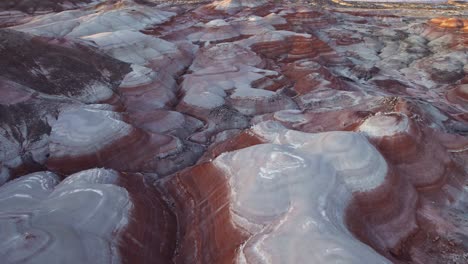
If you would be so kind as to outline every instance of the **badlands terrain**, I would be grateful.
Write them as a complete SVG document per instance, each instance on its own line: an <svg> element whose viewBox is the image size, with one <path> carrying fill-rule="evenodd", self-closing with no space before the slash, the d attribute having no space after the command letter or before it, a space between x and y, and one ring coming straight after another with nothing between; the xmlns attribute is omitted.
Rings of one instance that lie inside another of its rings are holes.
<svg viewBox="0 0 468 264"><path fill-rule="evenodd" d="M369 263L468 264L468 1L341 0L293 1L241 0L203 1L97 0L3 0L0 5L0 263L172 263L176 264L259 263Z"/></svg>

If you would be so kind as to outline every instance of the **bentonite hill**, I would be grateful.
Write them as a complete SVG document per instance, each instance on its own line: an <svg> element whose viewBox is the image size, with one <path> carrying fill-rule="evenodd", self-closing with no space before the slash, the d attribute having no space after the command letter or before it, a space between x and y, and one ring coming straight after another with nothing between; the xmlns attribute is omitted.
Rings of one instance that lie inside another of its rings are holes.
<svg viewBox="0 0 468 264"><path fill-rule="evenodd" d="M143 263L158 264L331 264L338 263L371 264L468 264L468 2L435 0L358 0L276 1L256 0L185 1L115 0L4 0L0 2L0 263L69 264Z"/></svg>

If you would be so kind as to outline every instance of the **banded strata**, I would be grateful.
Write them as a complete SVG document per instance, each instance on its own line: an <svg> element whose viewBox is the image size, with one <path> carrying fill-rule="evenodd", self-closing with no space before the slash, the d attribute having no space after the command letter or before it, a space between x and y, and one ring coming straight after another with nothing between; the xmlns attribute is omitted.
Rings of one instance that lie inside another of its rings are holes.
<svg viewBox="0 0 468 264"><path fill-rule="evenodd" d="M403 263L468 263L468 173L468 26L467 1L273 1L253 0L183 1L115 0L33 1L24 0L0 2L0 228L1 232L0 255L3 263Z"/></svg>

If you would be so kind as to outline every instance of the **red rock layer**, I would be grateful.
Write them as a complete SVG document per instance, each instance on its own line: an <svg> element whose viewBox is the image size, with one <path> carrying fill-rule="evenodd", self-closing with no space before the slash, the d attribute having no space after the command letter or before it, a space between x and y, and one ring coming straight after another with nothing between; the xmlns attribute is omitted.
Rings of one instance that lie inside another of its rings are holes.
<svg viewBox="0 0 468 264"><path fill-rule="evenodd" d="M303 59L318 59L322 61L326 64L332 62L336 57L334 51L324 42L314 36L309 37L301 36L290 36L281 41L275 41L260 43L256 43L251 46L252 50L270 59L274 59L283 62L290 62Z"/></svg>
<svg viewBox="0 0 468 264"><path fill-rule="evenodd" d="M223 153L233 151L255 145L263 143L263 140L249 131L249 130L240 133L226 140L216 143L212 144L207 150L204 155L200 158L199 162L201 163L209 161L214 159Z"/></svg>
<svg viewBox="0 0 468 264"><path fill-rule="evenodd" d="M176 250L177 254L174 259L174 263L234 263L238 248L247 238L249 234L239 231L233 224L229 204L230 190L225 177L221 171L210 163L203 163L175 174L163 180L160 187L172 197L170 203L177 209L178 221L178 245Z"/></svg>
<svg viewBox="0 0 468 264"><path fill-rule="evenodd" d="M468 84L461 84L447 91L446 95L448 100L453 103L462 107L466 108L468 103Z"/></svg>
<svg viewBox="0 0 468 264"><path fill-rule="evenodd" d="M117 185L124 187L129 193L133 205L127 226L121 231L119 247L122 263L171 263L175 250L176 242L177 220L164 200L154 184L154 176L135 173L120 173Z"/></svg>
<svg viewBox="0 0 468 264"><path fill-rule="evenodd" d="M150 134L136 128L131 134L114 140L111 145L98 149L92 154L84 154L76 157L60 156L56 156L52 153L51 157L47 160L46 165L49 170L62 174L68 174L82 170L97 167L111 168L119 171L132 172L154 172L164 175L177 171L179 167L194 162L201 151L200 147L189 143L186 145L176 138L166 135Z"/></svg>
<svg viewBox="0 0 468 264"><path fill-rule="evenodd" d="M292 12L283 16L287 20L287 24L275 26L279 30L285 30L292 31L300 33L312 33L319 29L324 28L336 23L336 19L332 16L327 13L322 12L318 11L301 11L297 12Z"/></svg>
<svg viewBox="0 0 468 264"><path fill-rule="evenodd" d="M287 78L294 82L294 90L300 95L306 94L316 89L325 87L333 89L343 90L347 90L348 86L343 80L338 78L327 69L316 62L312 60L302 60L296 62L285 65L283 72Z"/></svg>
<svg viewBox="0 0 468 264"><path fill-rule="evenodd" d="M466 230L466 225L447 215L458 207L456 202L463 193L463 186L466 182L465 174L455 156L451 154L438 134L424 124L424 116L417 117L417 110L410 104L401 101L395 108L400 113L386 114L394 119L396 123L409 122L406 130L395 134L377 137L371 136L370 140L380 151L391 167L391 173L382 186L370 192L356 194L347 209L347 222L350 229L360 240L370 245L380 253L396 263L423 263L428 261L432 263L460 263L464 253L468 249L463 242L463 234ZM456 140L461 143L461 139Z"/></svg>

